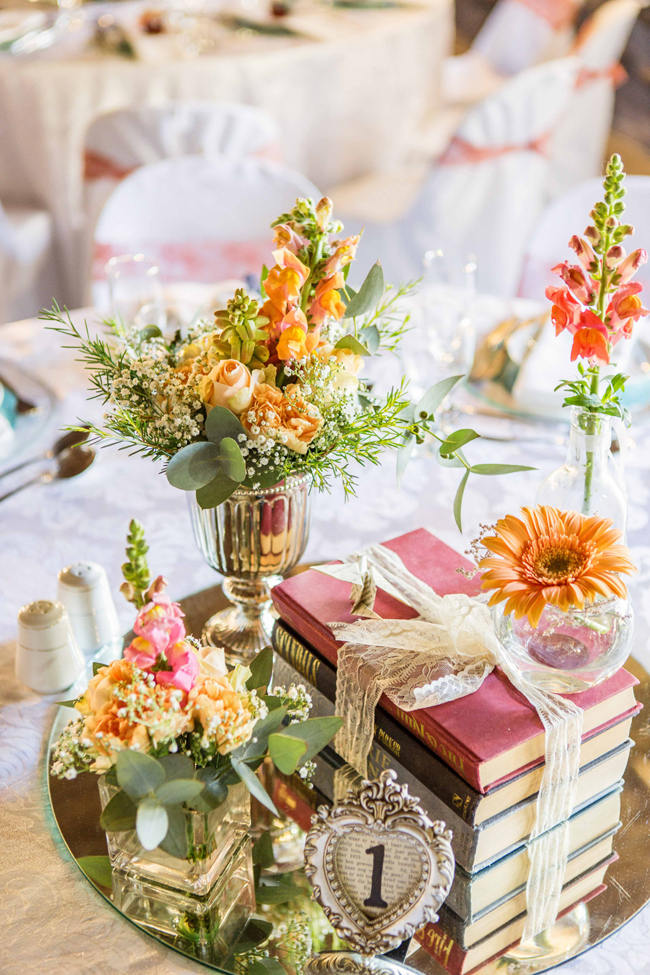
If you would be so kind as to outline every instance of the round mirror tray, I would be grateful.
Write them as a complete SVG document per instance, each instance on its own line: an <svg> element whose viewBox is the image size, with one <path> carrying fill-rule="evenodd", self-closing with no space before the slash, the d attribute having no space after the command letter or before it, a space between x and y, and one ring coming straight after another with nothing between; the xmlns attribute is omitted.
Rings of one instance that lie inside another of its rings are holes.
<svg viewBox="0 0 650 975"><path fill-rule="evenodd" d="M326 800L304 786L263 768L267 786L285 817L278 820L253 800L252 808L252 836L256 902L257 906L236 943L224 945L217 937L207 942L185 926L181 915L174 935L157 930L154 916L148 921L145 910L134 916L115 887L107 855L106 837L99 824L100 807L96 776L85 772L72 781L49 778L49 798L56 823L69 852L86 878L105 897L108 906L177 952L203 964L208 969L241 975L302 975L309 958L317 952L344 948L314 901L303 869L302 848L313 807ZM647 851L650 810L650 676L632 659L627 666L639 679L635 697L644 707L633 721L631 735L634 741L627 766L621 798L620 825L613 837L615 859L610 862L598 893L575 906L560 918L554 927L539 937L536 950L527 956L522 949L501 947L501 954L472 966L473 975L508 971L523 975L546 971L598 944L632 918L650 898L650 862ZM428 951L413 940L406 950L405 964L424 975L444 975L449 958L451 938L428 931ZM189 632L199 633L203 622L224 600L219 588L215 587L183 600ZM70 715L68 709L61 707L53 726L50 749Z"/></svg>

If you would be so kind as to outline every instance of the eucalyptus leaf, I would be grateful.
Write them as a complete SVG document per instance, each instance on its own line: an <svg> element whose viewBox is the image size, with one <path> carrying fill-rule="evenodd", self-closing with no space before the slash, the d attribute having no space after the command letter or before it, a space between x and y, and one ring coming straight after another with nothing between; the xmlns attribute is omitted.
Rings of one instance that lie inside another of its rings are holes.
<svg viewBox="0 0 650 975"><path fill-rule="evenodd" d="M459 484L453 503L453 512L455 521L459 531L462 532L462 523L461 518L462 502L470 471L466 470Z"/></svg>
<svg viewBox="0 0 650 975"><path fill-rule="evenodd" d="M205 426L205 431L207 439L216 445L225 437L229 437L237 441L240 435L246 435L246 431L237 417L231 411L224 407L218 406L214 406L207 415Z"/></svg>
<svg viewBox="0 0 650 975"><path fill-rule="evenodd" d="M100 817L100 826L106 831L122 831L135 828L137 808L135 804L125 791L121 790L113 795L103 810Z"/></svg>
<svg viewBox="0 0 650 975"><path fill-rule="evenodd" d="M271 798L268 794L255 774L245 763L231 755L231 760L233 769L237 775L246 786L252 796L258 800L265 808L269 809L275 817L280 815Z"/></svg>
<svg viewBox="0 0 650 975"><path fill-rule="evenodd" d="M275 486L280 481L283 479L283 472L281 468L266 468L261 471L256 471L252 477L247 477L243 483L247 486L259 488L263 489Z"/></svg>
<svg viewBox="0 0 650 975"><path fill-rule="evenodd" d="M204 787L204 783L194 778L188 779L179 778L164 782L156 790L155 795L158 801L164 805L171 805L180 804L192 800L201 793Z"/></svg>
<svg viewBox="0 0 650 975"><path fill-rule="evenodd" d="M78 857L76 861L78 865L87 877L94 883L106 888L112 889L112 873L109 856L103 855L90 855L88 856Z"/></svg>
<svg viewBox="0 0 650 975"><path fill-rule="evenodd" d="M191 443L180 449L170 460L166 469L167 480L175 488L186 491L197 490L210 482L214 477L220 466L220 448L213 443L207 442Z"/></svg>
<svg viewBox="0 0 650 975"><path fill-rule="evenodd" d="M213 478L210 482L196 491L196 498L197 502L202 509L209 509L217 506L227 499L239 487L239 483L231 479L220 473Z"/></svg>
<svg viewBox="0 0 650 975"><path fill-rule="evenodd" d="M283 965L274 957L268 956L269 957L257 958L248 963L246 969L247 975L287 975L287 971Z"/></svg>
<svg viewBox="0 0 650 975"><path fill-rule="evenodd" d="M396 467L396 472L398 485L400 484L405 471L413 452L415 445L415 437L411 434L407 434L402 445L397 452Z"/></svg>
<svg viewBox="0 0 650 975"><path fill-rule="evenodd" d="M293 724L283 729L283 735L294 737L306 743L307 749L302 758L303 763L310 760L322 750L332 739L341 727L342 719L336 716L310 718L305 721Z"/></svg>
<svg viewBox="0 0 650 975"><path fill-rule="evenodd" d="M368 349L371 354L375 354L379 348L381 339L378 328L374 325L370 325L360 332L360 336L364 344Z"/></svg>
<svg viewBox="0 0 650 975"><path fill-rule="evenodd" d="M126 749L119 752L116 763L117 780L121 788L133 799L137 799L157 789L165 779L165 772L163 767L156 759L149 755L132 749Z"/></svg>
<svg viewBox="0 0 650 975"><path fill-rule="evenodd" d="M273 844L270 832L264 831L253 845L252 853L253 863L264 869L270 867L275 863L275 859L273 851Z"/></svg>
<svg viewBox="0 0 650 975"><path fill-rule="evenodd" d="M170 753L158 759L164 770L167 780L177 779L181 778L186 779L190 779L194 777L195 767L191 759L185 754L177 752L175 753Z"/></svg>
<svg viewBox="0 0 650 975"><path fill-rule="evenodd" d="M480 475L498 475L526 471L535 470L534 467L522 465L496 464L488 463L473 465L470 469L472 473Z"/></svg>
<svg viewBox="0 0 650 975"><path fill-rule="evenodd" d="M145 850L152 850L158 847L167 834L168 828L168 815L164 806L154 798L147 797L141 800L138 805L136 820L136 829L139 841Z"/></svg>
<svg viewBox="0 0 650 975"><path fill-rule="evenodd" d="M414 411L416 417L423 413L428 416L434 414L445 398L458 382L464 378L463 375L456 375L444 379L430 387L416 404Z"/></svg>
<svg viewBox="0 0 650 975"><path fill-rule="evenodd" d="M447 437L445 441L440 445L439 450L442 457L449 457L459 449L480 436L476 431L467 428L455 431Z"/></svg>
<svg viewBox="0 0 650 975"><path fill-rule="evenodd" d="M186 816L180 806L171 806L166 808L166 812L168 820L167 832L163 840L159 843L159 847L164 851L171 855L180 859L187 859L188 849L186 821Z"/></svg>
<svg viewBox="0 0 650 975"><path fill-rule="evenodd" d="M366 356L370 355L370 350L352 335L344 335L336 344L335 349L346 349L354 353L362 356Z"/></svg>
<svg viewBox="0 0 650 975"><path fill-rule="evenodd" d="M77 699L72 699L70 700L55 702L60 706L74 709L77 703Z"/></svg>
<svg viewBox="0 0 650 975"><path fill-rule="evenodd" d="M250 676L246 683L247 690L257 690L261 688L266 689L268 686L272 676L274 655L272 647L268 646L261 650L254 658L250 665Z"/></svg>
<svg viewBox="0 0 650 975"><path fill-rule="evenodd" d="M287 714L286 705L269 711L267 715L256 723L250 740L231 754L241 760L250 760L263 757L268 747L268 737L281 726Z"/></svg>
<svg viewBox="0 0 650 975"><path fill-rule="evenodd" d="M376 306L384 292L384 277L381 265L378 261L370 269L358 292L347 303L344 318L352 318L363 314Z"/></svg>
<svg viewBox="0 0 650 975"><path fill-rule="evenodd" d="M240 448L236 441L230 437L224 437L219 444L219 464L222 473L232 481L241 482L246 476L246 464Z"/></svg>
<svg viewBox="0 0 650 975"><path fill-rule="evenodd" d="M269 754L274 764L283 774L290 775L296 771L307 751L307 742L281 732L277 732L270 735L268 741Z"/></svg>
<svg viewBox="0 0 650 975"><path fill-rule="evenodd" d="M238 955L248 952L265 942L273 930L273 923L265 919L254 916L249 918L243 931L235 943L232 949L232 955Z"/></svg>
<svg viewBox="0 0 650 975"><path fill-rule="evenodd" d="M257 886L255 892L257 904L279 904L286 903L298 897L304 897L305 892L303 888L297 885L290 875L278 878L269 878Z"/></svg>
<svg viewBox="0 0 650 975"><path fill-rule="evenodd" d="M103 668L108 666L108 664L101 662L94 661L92 664L92 670L93 676L96 676L99 671Z"/></svg>

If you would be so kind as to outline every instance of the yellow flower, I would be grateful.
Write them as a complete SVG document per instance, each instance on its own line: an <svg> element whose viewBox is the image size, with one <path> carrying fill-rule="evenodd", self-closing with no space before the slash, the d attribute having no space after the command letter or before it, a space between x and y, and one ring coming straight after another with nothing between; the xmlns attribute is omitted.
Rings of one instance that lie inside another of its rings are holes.
<svg viewBox="0 0 650 975"><path fill-rule="evenodd" d="M619 575L636 571L625 545L620 544L620 534L608 519L561 511L553 507L539 506L534 509L523 508L520 518L509 515L497 522L495 534L483 539L483 545L493 554L480 560L479 567L482 571L482 589L493 590L489 602L490 606L505 601L505 613L514 613L516 619L526 615L532 626L536 628L546 604L552 604L565 611L573 607L580 608L600 596L626 596L626 587Z"/></svg>

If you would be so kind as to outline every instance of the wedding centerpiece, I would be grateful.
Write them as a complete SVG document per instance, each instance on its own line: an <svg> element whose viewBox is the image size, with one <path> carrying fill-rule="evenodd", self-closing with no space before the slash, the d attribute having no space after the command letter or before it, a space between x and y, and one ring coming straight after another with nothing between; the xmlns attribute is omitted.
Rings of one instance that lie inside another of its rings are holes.
<svg viewBox="0 0 650 975"><path fill-rule="evenodd" d="M620 533L608 519L541 505L532 509L523 508L519 516L508 515L486 529L475 545L485 551L478 560L482 588L490 593L489 604L495 608L494 616L497 635L503 645L513 656L525 678L549 691L574 693L601 682L621 667L628 656L632 627L632 617L622 576L635 571L627 547L621 543Z"/></svg>
<svg viewBox="0 0 650 975"><path fill-rule="evenodd" d="M277 815L274 805L255 773L266 757L288 775L300 768L307 775L312 757L331 739L341 723L337 718L308 718L312 700L301 685L267 691L273 662L271 649L259 655L250 667L226 668L222 649L203 646L186 633L182 608L167 596L165 581L160 575L149 585L142 531L132 522L123 591L138 608L131 641L118 661L94 665L94 674L82 696L68 703L79 713L63 731L54 749L51 774L69 779L84 771L97 774L102 811L100 821L107 834L114 895L127 914L153 927L204 942L232 939L254 907L250 837L250 794Z"/></svg>
<svg viewBox="0 0 650 975"><path fill-rule="evenodd" d="M646 251L639 248L626 255L622 241L635 231L633 227L622 222L624 211L624 171L620 156L613 155L608 164L604 181L604 199L596 204L591 212L592 222L581 237L574 235L568 243L577 256L578 265L562 262L551 269L562 278L563 286L546 288L546 296L552 303L551 317L557 335L566 330L572 334L571 362L578 360L578 378L562 381L556 388L567 392L563 405L571 408L571 431L568 455L565 464L546 479L539 492L538 501L574 509L587 515L598 514L611 518L621 531L625 531L626 503L623 489L613 476L609 466L612 418L629 424L629 416L621 400L627 377L619 372L602 375L601 368L614 365L615 347L624 339L630 340L635 322L649 313L640 299L641 284L631 279L647 259Z"/></svg>
<svg viewBox="0 0 650 975"><path fill-rule="evenodd" d="M230 652L230 660L247 660L270 639L269 585L298 563L308 539L309 489L327 490L336 481L348 495L355 492L356 476L351 464L377 464L384 450L400 449L400 468L415 444L433 438L442 461L463 471L453 508L459 527L463 494L470 474L496 474L528 469L519 465L471 464L462 449L479 435L469 429L444 434L435 427L435 410L462 376L442 380L412 404L404 378L380 397L361 376L364 361L396 349L409 320L400 312L400 300L410 288L385 286L381 265L374 264L357 292L346 282L360 237L340 237L342 225L332 219L332 203L325 198L316 203L301 198L274 222L274 266L262 269L259 299L239 290L215 318L168 337L155 325L136 330L121 322L110 322L113 342L81 331L57 305L43 316L77 348L91 375L92 392L107 406L103 426L89 425L97 441L115 443L163 462L169 483L188 493L195 538L208 563L225 576L224 590L236 605L207 621L203 639Z"/></svg>

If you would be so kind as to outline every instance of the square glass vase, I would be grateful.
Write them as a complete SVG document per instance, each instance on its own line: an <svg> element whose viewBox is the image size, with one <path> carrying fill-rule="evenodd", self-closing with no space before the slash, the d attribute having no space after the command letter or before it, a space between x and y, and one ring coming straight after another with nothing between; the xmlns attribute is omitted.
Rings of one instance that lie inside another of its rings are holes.
<svg viewBox="0 0 650 975"><path fill-rule="evenodd" d="M113 877L113 900L117 907L131 919L158 933L179 936L204 947L226 945L237 938L255 907L251 841L249 837L250 819L250 795L244 784L229 787L227 798L207 814L185 809L188 856L184 859L175 857L158 847L153 850L145 850L140 844L135 829L105 833ZM98 782L102 810L119 788L101 776Z"/></svg>

